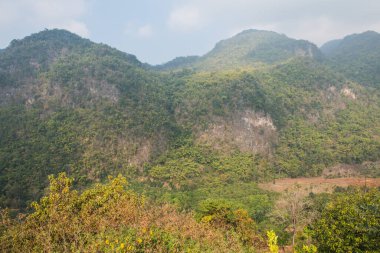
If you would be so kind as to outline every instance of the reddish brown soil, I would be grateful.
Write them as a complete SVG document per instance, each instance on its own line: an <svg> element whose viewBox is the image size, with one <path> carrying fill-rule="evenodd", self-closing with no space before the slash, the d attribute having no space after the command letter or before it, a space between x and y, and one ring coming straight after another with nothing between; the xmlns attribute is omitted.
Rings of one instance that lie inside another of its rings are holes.
<svg viewBox="0 0 380 253"><path fill-rule="evenodd" d="M259 184L260 188L277 192L282 192L297 185L299 185L302 190L309 192L319 193L320 192L331 192L334 188L338 186L340 187L357 186L380 187L380 178L360 178L356 177L344 178L332 178L328 179L321 177L314 177L312 178L289 178L277 179L274 184L273 182L267 183L263 183Z"/></svg>

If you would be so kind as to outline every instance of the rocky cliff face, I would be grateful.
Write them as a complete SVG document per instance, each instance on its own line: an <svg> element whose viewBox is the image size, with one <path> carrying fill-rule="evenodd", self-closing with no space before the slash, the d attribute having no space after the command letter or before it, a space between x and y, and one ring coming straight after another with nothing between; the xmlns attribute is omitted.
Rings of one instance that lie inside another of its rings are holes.
<svg viewBox="0 0 380 253"><path fill-rule="evenodd" d="M267 155L271 155L273 151L275 143L277 142L277 130L270 116L262 113L257 113L248 109L234 115L230 118L218 118L204 131L198 133L197 142L211 146L214 149L226 152L230 152L236 149L246 153Z"/></svg>

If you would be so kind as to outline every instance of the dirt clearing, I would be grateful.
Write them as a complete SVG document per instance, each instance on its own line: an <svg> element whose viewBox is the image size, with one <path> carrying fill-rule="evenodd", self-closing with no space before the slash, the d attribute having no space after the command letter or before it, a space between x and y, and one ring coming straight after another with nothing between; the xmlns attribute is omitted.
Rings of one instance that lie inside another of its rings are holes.
<svg viewBox="0 0 380 253"><path fill-rule="evenodd" d="M380 178L366 178L362 177L336 178L331 178L316 177L312 178L287 178L279 179L275 180L275 183L272 182L259 184L259 187L263 189L278 192L283 192L288 189L293 188L298 184L302 190L307 192L307 193L311 192L315 193L326 192L332 192L335 187L361 186L376 187L380 187Z"/></svg>

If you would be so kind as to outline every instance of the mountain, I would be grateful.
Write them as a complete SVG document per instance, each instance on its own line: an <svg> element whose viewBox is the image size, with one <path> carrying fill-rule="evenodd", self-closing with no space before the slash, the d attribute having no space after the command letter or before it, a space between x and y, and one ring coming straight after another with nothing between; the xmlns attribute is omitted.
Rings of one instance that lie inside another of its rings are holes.
<svg viewBox="0 0 380 253"><path fill-rule="evenodd" d="M106 45L94 43L63 30L46 30L14 42L0 54L0 104L0 205L15 208L22 208L42 195L47 184L47 175L63 172L76 178L74 186L81 189L106 179L108 175L124 174L137 192L144 192L154 199L173 201L183 208L193 208L205 199L217 197L220 192L235 190L224 199L244 206L257 221L265 218L247 198L266 198L267 194L257 187L256 182L282 177L317 176L330 167L342 164L356 165L359 172L369 164L375 166L380 157L379 93L352 81L326 64L317 48L308 42L290 39L276 33L250 30L221 42L209 53L201 57L179 58L171 64L177 68L183 64L194 67L170 72L162 71L140 63L135 56L121 52ZM258 63L261 68L251 68Z"/></svg>
<svg viewBox="0 0 380 253"><path fill-rule="evenodd" d="M211 70L216 69L231 69L249 66L257 66L278 63L297 57L314 59L319 60L323 58L322 54L316 46L308 41L291 39L284 35L268 31L255 30L251 29L242 32L228 39L218 42L213 49L202 57L178 58L159 67L164 69L179 68L190 68Z"/></svg>
<svg viewBox="0 0 380 253"><path fill-rule="evenodd" d="M320 47L320 49L324 55L328 56L334 53L334 52L339 46L342 41L341 39L335 39L337 40L332 40L327 42Z"/></svg>
<svg viewBox="0 0 380 253"><path fill-rule="evenodd" d="M158 74L145 70L140 62L133 56L116 50L105 45L95 43L63 30L47 30L14 42L0 54L0 71L1 75L0 90L0 109L1 127L0 184L1 202L9 206L24 206L26 199L34 199L41 194L47 182L47 175L60 171L64 171L78 178L83 178L82 186L87 180L94 181L99 180L114 171L125 170L128 166L131 170L149 160L150 156L165 146L166 136L172 133L162 129L171 127L173 121L169 112L170 102L163 93L163 78Z"/></svg>
<svg viewBox="0 0 380 253"><path fill-rule="evenodd" d="M190 68L195 64L197 63L200 58L199 56L186 56L184 57L177 57L174 59L168 62L161 65L154 66L155 69L161 70L165 70L183 68Z"/></svg>
<svg viewBox="0 0 380 253"><path fill-rule="evenodd" d="M0 209L0 235L0 252L44 251L64 252L72 249L88 252L128 251L135 252L268 252L267 244L274 244L277 233L280 245L290 244L292 235L302 244L311 240L307 234L290 232L301 231L307 226L315 230L314 243L329 252L336 247L329 238L324 242L324 235L331 234L324 221L344 213L356 214L345 218L368 230L359 232L343 228L348 223L334 218L347 235L341 238L356 238L364 244L343 251L373 250L379 248L373 232L378 223L364 224L360 217L376 220L376 209L379 204L377 190L344 189L337 187L334 194L318 194L319 190L327 191L321 183L303 188L297 186L280 195L262 186L264 182L280 189L277 178L317 177L365 176L365 185L377 185L368 177L379 177L380 153L380 91L376 78L365 82L345 70L354 65L336 59L360 53L362 72L374 70L365 64L371 57L369 50L352 47L353 52L339 53L345 40L332 42L322 48L326 57L310 42L291 39L273 32L249 30L216 44L215 48L203 56L178 57L165 65L151 66L142 63L134 56L102 44L97 44L66 31L54 29L43 31L13 42L0 52ZM369 33L358 44L376 51L377 34ZM290 211L293 206L302 207L302 212L296 218ZM361 208L363 198L371 208ZM302 249L315 252L312 244ZM309 217L295 225L299 217ZM353 41L364 35L352 35Z"/></svg>
<svg viewBox="0 0 380 253"><path fill-rule="evenodd" d="M328 42L321 47L321 50L331 62L331 66L337 70L345 74L349 78L366 85L379 87L380 79L380 34L372 31L368 31L363 33L350 35L340 40L336 40Z"/></svg>
<svg viewBox="0 0 380 253"><path fill-rule="evenodd" d="M3 51L0 57L0 86L2 89L19 90L23 92L31 86L30 82L36 82L41 79L40 74L45 74L56 75L53 78L59 79L67 85L68 81L63 75L70 75L70 79L75 79L74 74L81 75L80 78L91 75L91 69L96 67L91 65L90 58L99 59L102 57L103 61L107 61L107 58L114 57L114 62L109 62L109 64L116 64L116 61L122 61L130 66L137 67L141 67L142 64L137 60L135 56L126 54L104 45L93 43L86 39L83 39L76 35L63 30L56 30L47 30L27 37L22 40L13 40L8 48ZM53 67L60 67L65 68L64 71L56 71ZM85 59L74 59L78 55L86 56ZM82 64L88 64L87 69L83 71ZM78 66L68 65L69 60L71 65L74 61ZM24 90L23 85L27 85ZM12 94L7 95L12 97Z"/></svg>

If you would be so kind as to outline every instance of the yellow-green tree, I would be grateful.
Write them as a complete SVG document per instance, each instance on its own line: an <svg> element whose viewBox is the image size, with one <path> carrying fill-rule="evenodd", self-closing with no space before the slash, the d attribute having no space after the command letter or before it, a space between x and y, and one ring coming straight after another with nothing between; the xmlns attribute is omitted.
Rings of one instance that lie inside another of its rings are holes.
<svg viewBox="0 0 380 253"><path fill-rule="evenodd" d="M314 238L317 242L319 252L355 253L374 252L379 252L380 246L380 192L376 188L366 192L356 189L355 191L342 194L335 198L327 204L320 217L314 225Z"/></svg>

